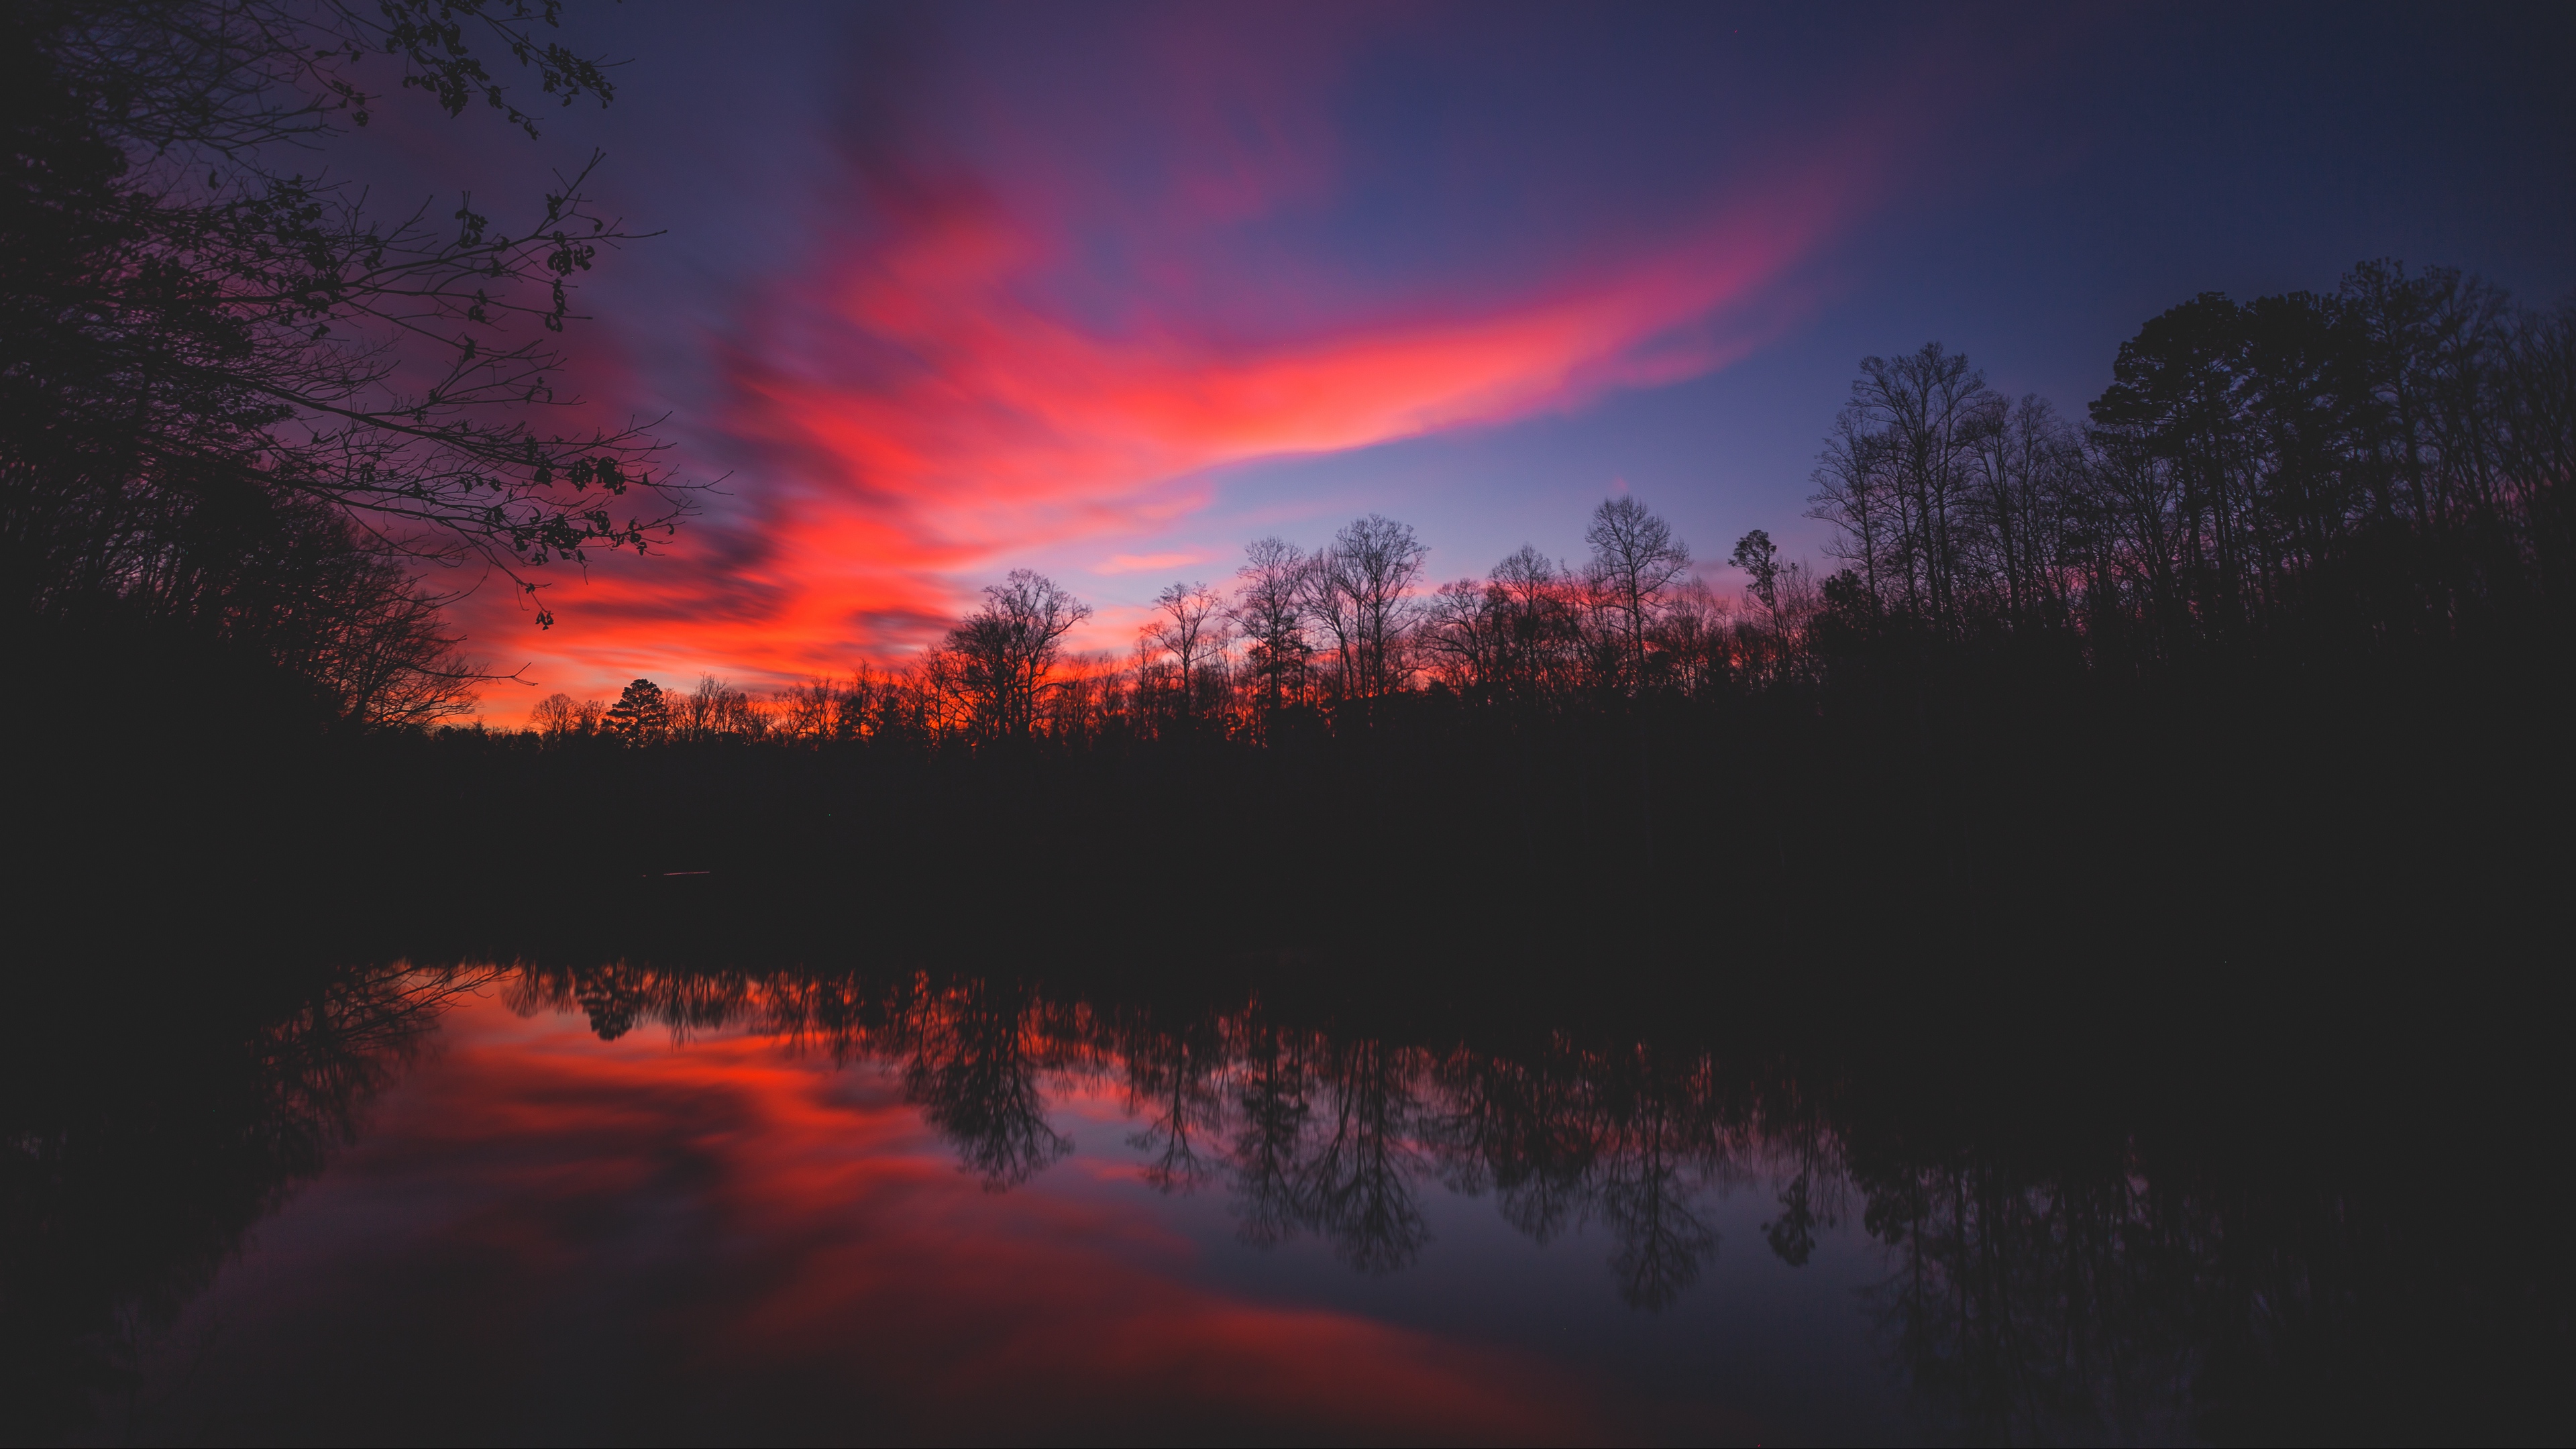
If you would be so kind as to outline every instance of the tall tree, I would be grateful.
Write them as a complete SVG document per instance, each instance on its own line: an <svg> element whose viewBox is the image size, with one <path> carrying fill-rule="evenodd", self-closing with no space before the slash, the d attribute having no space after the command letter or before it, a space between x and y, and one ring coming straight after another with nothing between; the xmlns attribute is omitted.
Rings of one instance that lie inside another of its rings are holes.
<svg viewBox="0 0 2576 1449"><path fill-rule="evenodd" d="M1779 583L1782 566L1777 557L1777 548L1765 530L1753 529L1739 539L1730 556L1730 563L1748 576L1752 593L1776 622L1779 611Z"/></svg>
<svg viewBox="0 0 2576 1449"><path fill-rule="evenodd" d="M1174 686L1171 702L1184 729L1198 723L1202 672L1221 659L1233 636L1224 601L1204 583L1173 583L1155 597L1158 614L1140 629L1140 641L1151 655L1170 658Z"/></svg>
<svg viewBox="0 0 2576 1449"><path fill-rule="evenodd" d="M985 588L986 602L949 634L941 652L949 665L948 686L974 732L988 740L1022 740L1032 733L1042 692L1047 688L1060 656L1063 637L1092 613L1091 608L1032 570L1013 570L1005 583Z"/></svg>
<svg viewBox="0 0 2576 1449"><path fill-rule="evenodd" d="M1341 528L1328 548L1317 555L1305 579L1305 610L1332 636L1337 653L1338 686L1345 697L1372 701L1403 684L1405 639L1416 612L1410 598L1428 552L1409 526L1372 513Z"/></svg>
<svg viewBox="0 0 2576 1449"><path fill-rule="evenodd" d="M604 722L606 732L623 743L637 746L661 743L670 737L674 725L669 696L652 680L640 678L629 683L623 690L617 703L608 710Z"/></svg>
<svg viewBox="0 0 2576 1449"><path fill-rule="evenodd" d="M1870 426L1866 412L1848 406L1838 414L1811 478L1817 489L1805 516L1832 525L1838 534L1827 546L1828 553L1851 564L1876 603L1884 601L1881 575L1898 543L1899 516L1888 436Z"/></svg>
<svg viewBox="0 0 2576 1449"><path fill-rule="evenodd" d="M1470 697L1489 697L1502 686L1509 660L1509 615L1507 597L1498 585L1470 578L1444 583L1426 600L1415 636L1436 680Z"/></svg>
<svg viewBox="0 0 2576 1449"><path fill-rule="evenodd" d="M1890 483L1894 507L1895 583L1903 592L1902 606L1943 631L1955 632L1960 623L1961 562L1965 538L1962 515L1972 475L1972 460L1979 433L1989 420L1991 393L1966 358L1933 342L1914 353L1893 358L1864 357L1847 408L1851 431L1875 434Z"/></svg>
<svg viewBox="0 0 2576 1449"><path fill-rule="evenodd" d="M1642 690L1647 680L1647 640L1663 597L1685 574L1691 561L1687 545L1675 538L1669 525L1632 496L1605 499L1595 510L1585 536L1592 549L1591 567L1621 623L1628 687Z"/></svg>
<svg viewBox="0 0 2576 1449"><path fill-rule="evenodd" d="M2011 628L2024 628L2057 621L2063 613L2065 531L2069 509L2067 495L2081 466L2079 441L2044 398L2029 394L2008 408L1998 396L1978 437L1977 476L1969 500L1975 552L1987 582L1984 589Z"/></svg>
<svg viewBox="0 0 2576 1449"><path fill-rule="evenodd" d="M1246 562L1237 572L1238 586L1230 616L1248 643L1249 663L1260 681L1266 713L1275 714L1285 702L1302 697L1306 667L1313 651L1306 634L1308 582L1313 562L1297 547L1271 535L1255 541L1246 548Z"/></svg>

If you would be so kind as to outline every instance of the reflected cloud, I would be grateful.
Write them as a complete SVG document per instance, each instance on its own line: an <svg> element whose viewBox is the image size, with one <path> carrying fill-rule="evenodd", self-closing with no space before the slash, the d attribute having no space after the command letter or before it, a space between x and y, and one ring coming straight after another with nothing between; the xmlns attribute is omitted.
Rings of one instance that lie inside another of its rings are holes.
<svg viewBox="0 0 2576 1449"><path fill-rule="evenodd" d="M1434 1195L1478 1197L1531 1240L1606 1237L1592 1291L1651 1314L1707 1300L1723 1198L1745 1191L1769 1203L1751 1259L1799 1275L1872 1241L1883 1268L1860 1306L1928 1420L1975 1439L2251 1438L2360 1411L2378 1342L2439 1355L2445 1374L2528 1396L2563 1337L2564 1278L2463 1241L2453 1201L2371 1196L2273 1168L2144 1153L2115 1119L2003 1150L1957 1135L1944 1112L1863 1107L1843 1077L1676 1043L1607 1047L1552 1035L1506 1051L1320 1029L1267 1011L1063 999L1006 978L671 970L628 962L573 969L344 971L236 1032L195 1010L191 1052L105 1075L69 1094L11 1097L1 1242L19 1417L64 1433L93 1405L122 1437L312 1437L379 1426L390 1402L424 1438L557 1421L567 1372L615 1364L579 1422L600 1437L708 1437L749 1423L827 1425L865 1405L872 1432L895 1438L1169 1433L1556 1440L1621 1434L1598 1381L1560 1360L1227 1284L1174 1214L1138 1212L1138 1193L1218 1196L1238 1241L1259 1249L1311 1241L1359 1276L1397 1275L1436 1255ZM432 1349L457 1393L425 1402L403 1386ZM248 1314L239 1333L186 1307L224 1272L223 1314ZM256 1253L225 1269L251 1225L280 1208ZM1101 1129L1133 1156L1082 1168Z"/></svg>

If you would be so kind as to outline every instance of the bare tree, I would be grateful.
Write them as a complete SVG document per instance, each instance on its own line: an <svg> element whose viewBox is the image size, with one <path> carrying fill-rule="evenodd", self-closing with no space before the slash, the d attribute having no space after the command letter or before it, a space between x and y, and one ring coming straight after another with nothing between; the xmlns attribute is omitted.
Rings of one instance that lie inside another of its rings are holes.
<svg viewBox="0 0 2576 1449"><path fill-rule="evenodd" d="M1592 568L1611 605L1619 615L1630 688L1642 688L1646 679L1646 643L1657 610L1667 590L1683 577L1690 563L1688 546L1674 537L1669 525L1632 496L1605 499L1596 509L1585 537L1593 549Z"/></svg>
<svg viewBox="0 0 2576 1449"><path fill-rule="evenodd" d="M1234 634L1223 600L1203 583L1173 583L1154 599L1160 614L1140 629L1140 647L1153 663L1168 656L1173 674L1172 702L1176 713L1183 726L1195 724L1199 716L1197 697L1205 682L1201 677L1208 667L1221 659Z"/></svg>
<svg viewBox="0 0 2576 1449"><path fill-rule="evenodd" d="M1273 536L1253 541L1246 549L1247 562L1238 572L1239 587L1229 616L1248 642L1249 663L1261 680L1266 712L1275 713L1286 701L1302 696L1306 666L1313 650L1305 632L1308 621L1305 604L1311 561L1300 549Z"/></svg>
<svg viewBox="0 0 2576 1449"><path fill-rule="evenodd" d="M690 695L681 700L675 712L675 730L683 739L706 740L722 738L757 739L766 733L770 722L747 692L711 675L703 675Z"/></svg>
<svg viewBox="0 0 2576 1449"><path fill-rule="evenodd" d="M1897 541L1899 505L1889 464L1893 451L1885 435L1870 428L1865 413L1848 407L1838 414L1812 477L1817 489L1805 516L1834 526L1838 532L1827 552L1855 566L1872 598L1886 603L1881 574Z"/></svg>
<svg viewBox="0 0 2576 1449"><path fill-rule="evenodd" d="M1991 426L1993 395L1963 354L1948 352L1937 342L1898 358L1865 357L1840 433L1872 433L1893 487L1895 540L1904 607L1943 630L1955 631L1960 621L1962 563L1968 520L1963 516L1974 477L1974 456L1983 432Z"/></svg>
<svg viewBox="0 0 2576 1449"><path fill-rule="evenodd" d="M1722 683L1729 675L1728 636L1731 619L1727 603L1702 579L1691 576L1672 588L1659 619L1655 638L1656 658L1663 680L1684 694L1696 696Z"/></svg>
<svg viewBox="0 0 2576 1449"><path fill-rule="evenodd" d="M1580 601L1574 597L1578 583L1565 569L1526 543L1496 565L1487 577L1501 595L1503 645L1506 651L1500 672L1510 690L1527 698L1567 687L1580 660L1582 626Z"/></svg>
<svg viewBox="0 0 2576 1449"><path fill-rule="evenodd" d="M1340 689L1346 698L1374 699L1397 688L1404 679L1404 644L1416 612L1408 596L1420 576L1428 550L1409 526L1372 513L1338 530L1332 545L1317 555L1305 578L1304 601L1307 612L1332 636L1336 651Z"/></svg>
<svg viewBox="0 0 2576 1449"><path fill-rule="evenodd" d="M949 634L943 646L925 663L963 714L966 726L985 739L1026 739L1037 720L1039 697L1048 685L1065 635L1093 613L1091 608L1032 570L1013 570L1005 584L986 587L986 602Z"/></svg>
<svg viewBox="0 0 2576 1449"><path fill-rule="evenodd" d="M558 743L572 736L576 728L578 705L568 694L557 692L537 702L530 710L529 728L540 735L548 744Z"/></svg>
<svg viewBox="0 0 2576 1449"><path fill-rule="evenodd" d="M2062 618L2066 572L2061 566L2069 510L2064 497L2079 461L2079 442L2047 401L2033 394L2007 409L1999 396L1992 403L1992 420L1979 436L1977 484L1970 505L1976 526L1975 548L2003 617L2016 629Z"/></svg>
<svg viewBox="0 0 2576 1449"><path fill-rule="evenodd" d="M1501 686L1509 657L1509 599L1499 585L1470 578L1443 584L1425 602L1415 635L1421 651L1436 680L1463 694L1482 695Z"/></svg>
<svg viewBox="0 0 2576 1449"><path fill-rule="evenodd" d="M791 740L816 741L832 738L843 691L842 686L827 678L818 678L787 685L777 693L773 731Z"/></svg>

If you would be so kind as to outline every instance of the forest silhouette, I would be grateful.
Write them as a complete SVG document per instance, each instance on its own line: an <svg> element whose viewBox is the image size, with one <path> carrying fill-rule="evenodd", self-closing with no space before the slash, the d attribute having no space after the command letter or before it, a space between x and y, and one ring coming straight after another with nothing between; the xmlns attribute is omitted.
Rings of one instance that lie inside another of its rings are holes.
<svg viewBox="0 0 2576 1449"><path fill-rule="evenodd" d="M2126 341L2082 423L1992 389L1967 357L1938 345L1863 361L1841 409L1821 398L1813 516L1832 530L1824 563L1784 558L1764 528L1699 555L1640 499L1605 499L1573 560L1524 547L1477 579L1431 580L1413 528L1373 513L1320 540L1256 539L1232 581L1174 581L1127 653L1070 650L1087 604L1022 570L913 660L765 691L638 679L616 699L543 698L520 731L452 723L492 681L445 625L443 579L476 577L539 601L544 570L667 539L692 498L649 429L566 425L556 335L580 320L567 287L630 233L589 209L576 174L514 224L459 206L378 216L363 193L309 178L294 159L398 100L363 88L371 55L452 116L474 107L535 135L525 84L556 104L611 102L613 77L532 17L474 8L84 3L12 12L6 309L11 361L0 379L0 535L11 658L65 706L9 712L15 837L13 875L51 909L192 931L206 920L346 910L354 920L550 910L697 871L753 915L871 907L922 932L1029 934L1141 893L1164 947L1202 939L1384 950L1466 929L1558 946L1853 937L1852 947L2160 933L2175 941L2346 928L2373 941L2542 925L2561 856L2576 399L2576 303L2532 311L2462 272L2364 262L2329 293L2183 301Z"/></svg>
<svg viewBox="0 0 2576 1449"><path fill-rule="evenodd" d="M2457 270L2359 265L2332 295L2275 295L2243 305L2206 293L2155 318L2119 350L2109 387L2078 428L2038 397L2007 398L1938 342L1897 358L1865 358L1816 465L1812 517L1832 526L1830 575L1782 558L1765 529L1739 537L1725 565L1747 581L1736 596L1711 589L1668 524L1632 496L1606 499L1588 522L1589 557L1563 563L1525 546L1482 577L1432 585L1413 529L1372 513L1310 551L1273 536L1250 544L1231 591L1175 581L1125 658L1063 649L1090 609L1035 572L1018 571L914 667L809 681L761 701L710 676L684 695L640 679L613 703L550 696L528 722L550 747L601 737L627 745L716 740L822 745L904 740L986 747L1043 740L1059 751L1179 737L1265 743L1281 731L1355 732L1406 700L1527 721L1624 701L1792 695L1825 707L1928 674L1958 688L1984 671L2043 685L2087 677L2179 691L2216 674L2248 681L2338 667L2404 664L2555 637L2576 538L2562 482L2576 466L2576 308L2532 314Z"/></svg>
<svg viewBox="0 0 2576 1449"><path fill-rule="evenodd" d="M1669 525L1633 497L1604 501L1574 562L1523 548L1482 577L1430 586L1413 529L1371 514L1314 548L1259 539L1229 588L1176 582L1125 656L1067 649L1089 608L1043 576L1015 572L917 662L755 694L709 677L685 691L639 678L613 700L546 697L519 731L411 725L295 732L248 711L181 751L191 778L152 777L132 813L194 820L202 842L252 840L373 911L390 872L470 914L504 905L546 911L549 894L708 874L748 917L898 906L897 932L1042 934L1103 901L1150 895L1159 949L1215 940L1375 949L1503 934L1553 946L1719 938L1747 946L1842 934L1851 955L1895 943L2040 947L2120 921L2117 950L2283 934L2329 943L2497 940L2546 922L2566 800L2565 491L2569 313L2524 314L2464 276L2369 265L2332 296L2186 302L2126 344L2089 428L1991 392L1966 359L1938 347L1865 363L1817 467L1815 503L1842 567L1821 577L1752 530L1733 545L1740 595L1709 587ZM436 802L359 865L295 822L356 819L395 799ZM476 839L497 820L526 821L528 859ZM104 850L127 847L120 811L97 818ZM100 753L105 736L46 746L57 757Z"/></svg>

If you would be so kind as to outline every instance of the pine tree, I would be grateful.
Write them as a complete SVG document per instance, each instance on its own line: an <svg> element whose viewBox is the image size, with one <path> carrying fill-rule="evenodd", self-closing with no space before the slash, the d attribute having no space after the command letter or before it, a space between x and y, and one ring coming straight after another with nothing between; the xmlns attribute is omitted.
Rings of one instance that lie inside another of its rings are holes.
<svg viewBox="0 0 2576 1449"><path fill-rule="evenodd" d="M606 714L606 729L611 736L633 746L659 742L669 737L671 725L670 704L665 692L649 679L638 678L625 687L618 701Z"/></svg>

